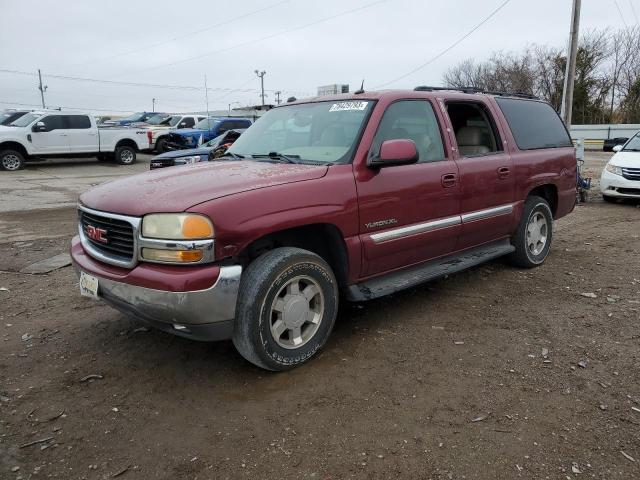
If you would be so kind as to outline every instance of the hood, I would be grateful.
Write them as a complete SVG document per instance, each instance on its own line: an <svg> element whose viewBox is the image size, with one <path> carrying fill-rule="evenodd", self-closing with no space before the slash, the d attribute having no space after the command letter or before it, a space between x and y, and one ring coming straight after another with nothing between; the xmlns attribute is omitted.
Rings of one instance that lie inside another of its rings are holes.
<svg viewBox="0 0 640 480"><path fill-rule="evenodd" d="M187 156L204 155L208 155L214 147L199 147L199 148L179 150L168 151L158 155L152 158L152 160L186 157Z"/></svg>
<svg viewBox="0 0 640 480"><path fill-rule="evenodd" d="M87 191L80 196L80 202L90 208L124 215L141 216L148 213L180 212L198 204L218 198L247 191L290 183L322 178L328 170L327 166L274 163L250 161L219 161L217 162L206 162L185 166L178 169L168 168L159 169L104 183Z"/></svg>
<svg viewBox="0 0 640 480"><path fill-rule="evenodd" d="M622 151L617 153L610 159L609 163L616 166L628 168L640 168L640 152L628 151Z"/></svg>

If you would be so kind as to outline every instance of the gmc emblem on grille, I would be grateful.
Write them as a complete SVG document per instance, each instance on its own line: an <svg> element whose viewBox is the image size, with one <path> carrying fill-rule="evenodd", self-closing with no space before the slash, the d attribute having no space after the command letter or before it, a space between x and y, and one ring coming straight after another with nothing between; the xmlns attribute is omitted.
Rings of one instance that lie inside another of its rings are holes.
<svg viewBox="0 0 640 480"><path fill-rule="evenodd" d="M98 242L104 243L108 243L107 234L107 230L100 228L95 227L87 224L86 227L86 235L91 239Z"/></svg>

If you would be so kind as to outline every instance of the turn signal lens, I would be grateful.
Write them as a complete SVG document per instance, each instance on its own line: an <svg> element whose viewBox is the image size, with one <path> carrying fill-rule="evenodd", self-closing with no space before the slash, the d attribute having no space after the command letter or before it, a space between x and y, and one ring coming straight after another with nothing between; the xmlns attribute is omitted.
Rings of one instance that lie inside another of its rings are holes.
<svg viewBox="0 0 640 480"><path fill-rule="evenodd" d="M142 248L142 257L147 260L178 263L191 263L200 261L203 257L203 250L170 250L147 248Z"/></svg>
<svg viewBox="0 0 640 480"><path fill-rule="evenodd" d="M207 217L197 214L151 214L143 217L142 228L142 237L175 240L187 240L214 238L214 229L212 223Z"/></svg>

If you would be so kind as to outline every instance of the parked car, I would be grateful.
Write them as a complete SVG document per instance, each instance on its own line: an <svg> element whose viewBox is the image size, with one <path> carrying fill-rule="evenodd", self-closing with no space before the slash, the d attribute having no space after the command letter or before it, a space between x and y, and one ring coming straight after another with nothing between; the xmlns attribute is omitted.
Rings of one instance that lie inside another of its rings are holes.
<svg viewBox="0 0 640 480"><path fill-rule="evenodd" d="M177 150L165 152L152 158L150 162L150 168L151 170L173 166L177 166L203 162L223 156L226 151L241 135L244 129L238 129L236 130L230 130L224 133L195 149Z"/></svg>
<svg viewBox="0 0 640 480"><path fill-rule="evenodd" d="M606 139L604 140L603 147L603 151L607 152L612 151L615 146L620 145L624 145L628 140L628 138L624 137L615 137L617 138Z"/></svg>
<svg viewBox="0 0 640 480"><path fill-rule="evenodd" d="M210 117L202 120L194 125L192 129L187 128L177 131L173 131L168 134L166 144L166 148L172 150L194 148L210 140L231 129L247 129L253 122L247 118L225 117Z"/></svg>
<svg viewBox="0 0 640 480"><path fill-rule="evenodd" d="M88 157L97 156L103 160L113 159L120 164L129 165L135 162L137 152L147 147L146 131L126 128L98 128L92 115L81 112L61 112L34 111L24 115L8 126L0 126L0 167L5 170L15 171L23 168L25 161L59 157Z"/></svg>
<svg viewBox="0 0 640 480"><path fill-rule="evenodd" d="M272 109L244 133L218 161L144 173L100 185L82 194L79 200L79 235L72 240L71 254L83 295L97 298L162 330L196 340L230 339L247 360L267 370L285 370L306 362L325 344L335 322L340 296L352 301L369 300L506 255L517 266L527 268L541 266L550 251L554 221L573 211L576 194L576 155L566 128L553 108L545 102L516 96L436 90L420 86L416 91L371 92L295 101Z"/></svg>
<svg viewBox="0 0 640 480"><path fill-rule="evenodd" d="M129 116L121 119L112 120L114 119L104 121L103 124L106 126L126 126L138 122L146 122L150 118L157 115L167 115L160 112L137 112Z"/></svg>
<svg viewBox="0 0 640 480"><path fill-rule="evenodd" d="M30 111L24 110L17 111L13 110L8 110L0 113L0 126L5 125L10 125L11 123Z"/></svg>
<svg viewBox="0 0 640 480"><path fill-rule="evenodd" d="M640 199L640 132L637 132L624 146L618 145L612 149L616 152L611 158L602 172L600 182L600 189L604 200L610 202L614 202L618 199Z"/></svg>
<svg viewBox="0 0 640 480"><path fill-rule="evenodd" d="M195 124L205 119L207 116L190 114L188 115L172 115L165 118L155 124L150 124L147 128L147 135L150 149L159 153L162 153L168 150L166 146L169 133L174 130L181 129L193 128Z"/></svg>

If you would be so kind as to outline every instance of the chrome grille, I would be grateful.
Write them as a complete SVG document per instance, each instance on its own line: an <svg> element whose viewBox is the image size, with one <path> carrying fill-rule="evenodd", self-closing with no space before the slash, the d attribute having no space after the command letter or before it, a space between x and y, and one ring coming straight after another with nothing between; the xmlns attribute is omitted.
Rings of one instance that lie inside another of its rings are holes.
<svg viewBox="0 0 640 480"><path fill-rule="evenodd" d="M130 222L125 217L80 207L78 212L79 218L79 228L83 245L90 255L107 263L123 266L133 266L136 262L136 244L137 226L139 219L132 217Z"/></svg>
<svg viewBox="0 0 640 480"><path fill-rule="evenodd" d="M640 168L622 168L622 173L623 177L629 180L631 180L640 181Z"/></svg>

